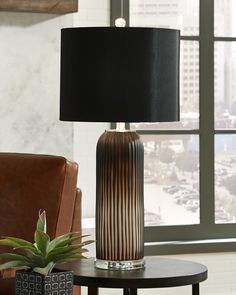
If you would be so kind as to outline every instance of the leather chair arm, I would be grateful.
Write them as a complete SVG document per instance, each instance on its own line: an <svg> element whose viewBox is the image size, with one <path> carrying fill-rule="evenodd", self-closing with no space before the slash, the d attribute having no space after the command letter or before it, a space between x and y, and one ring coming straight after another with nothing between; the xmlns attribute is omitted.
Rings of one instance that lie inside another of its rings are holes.
<svg viewBox="0 0 236 295"><path fill-rule="evenodd" d="M82 194L81 190L78 188L77 187L76 194L74 208L72 223L71 230L73 232L80 232L81 234L81 223L82 209L81 211L82 206L81 202Z"/></svg>
<svg viewBox="0 0 236 295"><path fill-rule="evenodd" d="M25 267L15 267L13 268L0 270L0 279L5 279L14 278L15 276L16 270L25 269ZM0 265L1 264L4 262L0 261Z"/></svg>
<svg viewBox="0 0 236 295"><path fill-rule="evenodd" d="M13 278L15 277L15 273L17 269L20 269L18 268L14 268L10 269L0 270L0 278L3 279Z"/></svg>

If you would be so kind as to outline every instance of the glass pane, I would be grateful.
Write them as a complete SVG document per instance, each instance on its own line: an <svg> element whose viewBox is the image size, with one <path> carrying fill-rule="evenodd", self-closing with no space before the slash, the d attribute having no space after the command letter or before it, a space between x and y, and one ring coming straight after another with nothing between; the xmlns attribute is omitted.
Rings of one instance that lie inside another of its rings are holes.
<svg viewBox="0 0 236 295"><path fill-rule="evenodd" d="M229 37L236 36L236 1L234 0L215 0L214 3L214 9L215 7L214 16L215 22L214 26L215 36L221 36L225 37L227 36Z"/></svg>
<svg viewBox="0 0 236 295"><path fill-rule="evenodd" d="M180 122L164 123L137 123L131 124L131 129L199 129L199 46L198 42L188 41L181 41L180 60Z"/></svg>
<svg viewBox="0 0 236 295"><path fill-rule="evenodd" d="M143 139L145 155L144 171L145 195L144 193L145 202L145 226L168 225L194 224L199 223L199 141L197 135L144 135L140 137Z"/></svg>
<svg viewBox="0 0 236 295"><path fill-rule="evenodd" d="M130 0L130 26L135 26L158 27L180 29L182 35L198 35L199 29L199 0Z"/></svg>
<svg viewBox="0 0 236 295"><path fill-rule="evenodd" d="M225 134L223 135L216 135L215 138L215 223L229 223L236 222L236 134Z"/></svg>
<svg viewBox="0 0 236 295"><path fill-rule="evenodd" d="M216 42L215 45L215 91L215 127L220 129L225 128L236 128L236 42Z"/></svg>

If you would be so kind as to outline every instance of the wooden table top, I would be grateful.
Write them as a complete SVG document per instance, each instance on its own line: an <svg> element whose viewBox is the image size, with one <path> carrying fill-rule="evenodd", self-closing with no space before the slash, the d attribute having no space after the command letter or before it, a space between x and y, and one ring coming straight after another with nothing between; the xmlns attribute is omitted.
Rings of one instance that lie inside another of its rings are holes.
<svg viewBox="0 0 236 295"><path fill-rule="evenodd" d="M207 267L199 263L183 260L168 258L164 258L157 256L149 256L145 258L146 264L144 269L120 271L114 270L103 270L94 267L94 258L85 259L78 261L60 265L57 269L66 270L73 270L74 274L74 284L83 286L111 288L154 288L171 287L189 285L197 284L207 279Z"/></svg>

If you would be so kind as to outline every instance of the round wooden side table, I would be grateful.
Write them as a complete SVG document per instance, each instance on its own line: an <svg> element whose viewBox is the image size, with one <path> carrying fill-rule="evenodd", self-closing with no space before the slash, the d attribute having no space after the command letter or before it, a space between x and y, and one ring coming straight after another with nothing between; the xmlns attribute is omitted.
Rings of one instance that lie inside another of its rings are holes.
<svg viewBox="0 0 236 295"><path fill-rule="evenodd" d="M159 288L183 286L188 285L192 285L192 295L200 295L199 283L207 279L207 267L201 264L189 261L175 259L163 258L157 256L149 257L145 257L146 264L144 269L128 271L104 270L95 268L94 263L94 259L92 258L66 264L60 266L59 269L68 270L74 270L74 285L87 286L88 288L88 295L97 295L99 288L119 288L123 289L123 295L137 295L138 289L149 288Z"/></svg>

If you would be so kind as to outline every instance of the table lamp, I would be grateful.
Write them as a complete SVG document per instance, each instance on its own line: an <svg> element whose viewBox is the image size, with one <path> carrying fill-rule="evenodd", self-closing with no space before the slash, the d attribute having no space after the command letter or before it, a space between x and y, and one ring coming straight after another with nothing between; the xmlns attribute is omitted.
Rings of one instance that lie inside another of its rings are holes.
<svg viewBox="0 0 236 295"><path fill-rule="evenodd" d="M102 134L97 143L96 160L96 253L95 266L99 268L129 270L143 268L145 263L144 258L144 199L143 195L144 155L144 148L138 134L134 131L125 129L125 122L167 122L179 120L179 31L170 29L148 28L91 27L86 28L70 28L62 29L61 36L61 77L60 100L60 120L69 121L102 122L117 122L117 130L109 130Z"/></svg>

